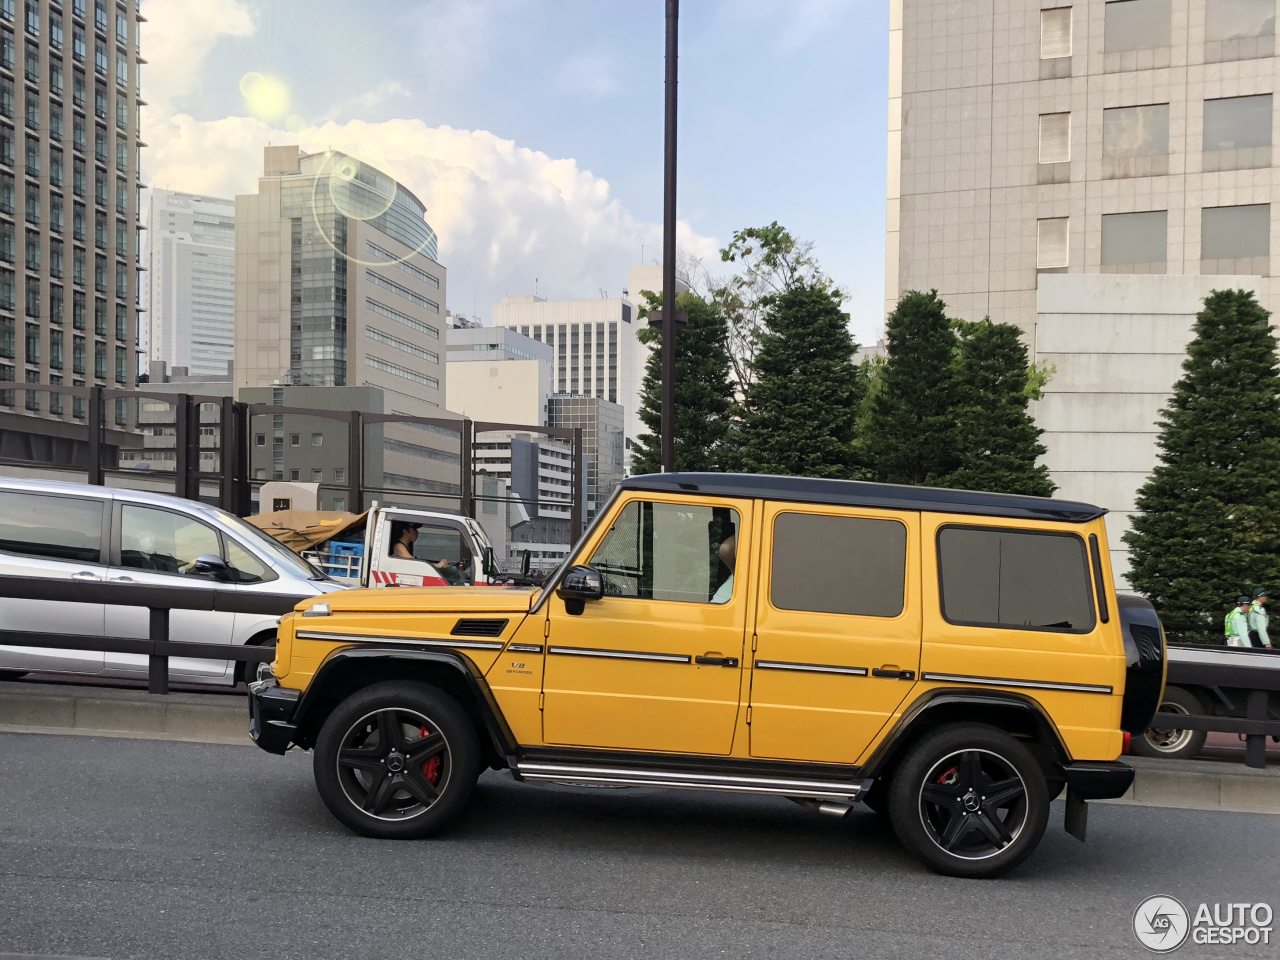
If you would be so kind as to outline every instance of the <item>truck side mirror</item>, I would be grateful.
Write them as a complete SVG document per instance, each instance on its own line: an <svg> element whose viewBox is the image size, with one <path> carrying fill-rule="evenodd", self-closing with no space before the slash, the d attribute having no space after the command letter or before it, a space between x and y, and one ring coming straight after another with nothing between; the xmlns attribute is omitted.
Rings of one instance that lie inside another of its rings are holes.
<svg viewBox="0 0 1280 960"><path fill-rule="evenodd" d="M486 578L499 576L499 572L495 557L494 549L491 547L485 547L483 557L483 574Z"/></svg>

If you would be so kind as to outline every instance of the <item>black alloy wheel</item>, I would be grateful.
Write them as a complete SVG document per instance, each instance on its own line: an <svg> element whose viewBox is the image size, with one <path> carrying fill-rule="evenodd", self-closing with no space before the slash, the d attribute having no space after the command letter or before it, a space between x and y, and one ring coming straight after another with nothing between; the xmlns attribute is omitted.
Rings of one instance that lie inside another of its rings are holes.
<svg viewBox="0 0 1280 960"><path fill-rule="evenodd" d="M1049 806L1048 787L1044 772L1026 747L1008 735L985 725L972 724L938 730L924 737L905 757L890 788L890 816L896 831L907 848L935 871L961 877L992 877L1010 870L1033 852L1045 829Z"/></svg>
<svg viewBox="0 0 1280 960"><path fill-rule="evenodd" d="M361 691L340 704L326 721L315 748L314 773L318 789L327 807L340 821L360 833L378 838L410 838L427 836L445 827L460 811L470 796L480 769L480 749L474 725L456 701L438 689L411 683L382 683Z"/></svg>

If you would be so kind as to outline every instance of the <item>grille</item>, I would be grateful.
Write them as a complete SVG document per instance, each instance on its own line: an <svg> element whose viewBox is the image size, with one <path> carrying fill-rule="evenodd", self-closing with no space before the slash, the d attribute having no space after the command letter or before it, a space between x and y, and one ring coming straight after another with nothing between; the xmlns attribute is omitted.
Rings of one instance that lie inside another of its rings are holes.
<svg viewBox="0 0 1280 960"><path fill-rule="evenodd" d="M499 637L505 629L509 621L505 619L460 619L451 631L451 636L487 638Z"/></svg>

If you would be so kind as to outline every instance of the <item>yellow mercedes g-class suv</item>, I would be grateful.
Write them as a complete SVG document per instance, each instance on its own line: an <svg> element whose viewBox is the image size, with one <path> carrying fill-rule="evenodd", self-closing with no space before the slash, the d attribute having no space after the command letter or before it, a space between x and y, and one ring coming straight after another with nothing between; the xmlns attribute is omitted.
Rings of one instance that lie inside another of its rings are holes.
<svg viewBox="0 0 1280 960"><path fill-rule="evenodd" d="M1101 508L1059 500L845 481L729 474L660 474L627 479L558 571L540 588L381 589L343 592L305 601L281 621L275 661L250 688L251 734L264 750L313 749L315 781L325 804L342 823L369 837L410 838L435 834L460 813L483 767L506 768L519 781L646 786L774 795L841 817L860 801L887 815L904 845L933 870L960 876L993 876L1021 863L1039 844L1053 799L1066 787L1066 830L1084 840L1087 800L1122 796L1134 771L1119 762L1125 734L1144 732L1160 701L1165 668L1163 631L1150 604L1115 593Z"/></svg>

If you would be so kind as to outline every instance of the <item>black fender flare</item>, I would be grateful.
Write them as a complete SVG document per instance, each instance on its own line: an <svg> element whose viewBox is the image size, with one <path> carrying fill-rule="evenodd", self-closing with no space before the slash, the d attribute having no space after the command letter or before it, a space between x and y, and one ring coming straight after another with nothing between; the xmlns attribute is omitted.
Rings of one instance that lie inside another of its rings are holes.
<svg viewBox="0 0 1280 960"><path fill-rule="evenodd" d="M1036 731L1039 739L1053 754L1052 761L1064 766L1070 763L1072 758L1056 726L1040 704L1028 696L1007 691L966 689L942 687L924 692L903 712L887 735L883 737L863 768L867 776L878 777L888 770L911 739L923 728L930 727L943 711L965 712L965 708L973 708L975 713L997 711L1013 711L1027 719Z"/></svg>
<svg viewBox="0 0 1280 960"><path fill-rule="evenodd" d="M299 731L303 730L317 713L341 691L350 687L343 696L366 685L362 683L350 684L351 674L371 673L380 663L393 667L391 679L398 679L411 672L414 665L432 664L448 668L467 690L492 747L499 757L508 760L515 755L518 748L514 737L481 671L469 658L451 650L432 650L381 644L376 646L347 647L334 651L321 664L300 699L294 718Z"/></svg>

